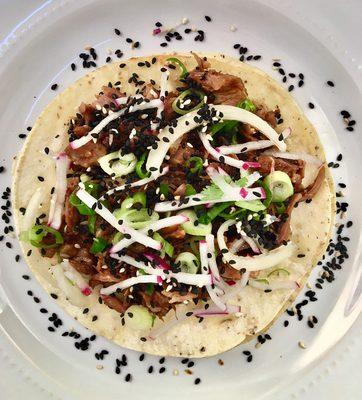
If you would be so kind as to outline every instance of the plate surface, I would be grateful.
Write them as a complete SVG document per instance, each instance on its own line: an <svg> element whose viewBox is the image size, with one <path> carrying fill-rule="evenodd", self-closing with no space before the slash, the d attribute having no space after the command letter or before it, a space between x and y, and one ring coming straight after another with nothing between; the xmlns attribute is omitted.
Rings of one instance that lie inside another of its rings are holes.
<svg viewBox="0 0 362 400"><path fill-rule="evenodd" d="M194 42L195 34L185 35L183 41L173 41L165 50L219 51L237 57L239 53L232 46L237 43L247 46L250 54L263 56L260 61L249 61L281 81L282 75L272 69L273 59L279 59L287 73L304 73L305 86L295 89L295 97L317 129L324 144L328 161L335 161L339 153L345 155L339 169L333 169L335 180L346 184L343 201L349 202L348 219L354 222L348 233L351 240L347 243L350 257L341 270L336 272L336 280L321 290L316 289L318 301L303 308L304 319L299 322L295 317L283 316L270 331L272 339L256 350L253 343L239 347L220 356L198 361L190 368L192 375L184 373L187 365L176 359L168 359L161 366L159 358L148 356L141 363L137 353L119 348L100 337L91 343L88 351L78 351L74 343L92 335L64 313L45 293L35 279L25 280L20 277L28 272L26 265L13 262L18 250L16 241L8 237L3 239L13 244L12 250L2 246L1 280L6 299L20 319L40 342L52 351L52 365L43 364L49 375L83 397L92 394L104 394L105 384L110 396L123 391L135 398L142 398L149 393L151 384L153 396L181 398L196 392L200 398L219 398L227 389L231 398L243 393L246 397L259 398L267 396L296 380L301 374L309 370L345 333L358 315L358 308L350 298L361 262L358 250L361 217L354 205L360 197L361 190L357 183L361 138L357 136L360 121L359 92L352 79L337 60L309 33L282 15L263 5L250 1L225 1L211 3L205 0L197 2L155 1L151 5L144 1L124 2L61 1L49 3L0 48L1 63L2 155L8 172L0 176L3 189L9 184L11 159L22 145L18 135L26 132L42 109L56 94L49 87L56 82L61 90L87 71L82 68L78 54L90 45L96 48L98 55L97 65L102 65L112 48L112 59L116 62L115 49L122 49L125 57L160 52L161 39L150 34L157 19L167 26L174 26L184 17L189 17L190 23L177 29L182 33L187 27L205 30L205 42ZM347 132L339 111L347 109L357 122L354 132ZM127 355L127 366L121 366L121 375L115 374L116 358L122 359L122 354ZM319 321L314 329L307 328L306 318L314 313ZM64 324L50 333L48 326L54 327L53 311ZM58 376L56 362L63 366L70 364L72 369ZM62 333L74 328L81 338L62 337ZM140 48L132 50L125 37L140 41ZM110 351L102 360L96 360L94 355L103 349ZM253 352L253 363L246 363L245 350ZM133 384L123 382L127 372L133 375ZM320 270L316 268L310 282L313 286ZM287 87L292 84L298 87L298 80L288 78ZM307 347L304 351L296 345L302 339ZM201 377L202 383L197 387L193 384L195 377ZM5 330L15 329L16 323L7 326L3 317ZM182 387L182 392L171 391L176 383ZM114 35L114 27L122 30L122 36ZM282 324L285 319L291 320L287 330ZM69 66L73 61L78 68L73 72ZM332 88L325 83L330 79L336 85ZM205 20L204 15L212 16L211 24ZM152 364L155 370L152 374L146 373ZM47 315L38 311L42 308L48 309ZM231 24L238 28L235 32L230 31ZM219 357L224 361L224 367L218 364ZM163 365L167 370L160 375ZM307 107L313 101L314 109ZM303 292L297 301L304 299Z"/></svg>

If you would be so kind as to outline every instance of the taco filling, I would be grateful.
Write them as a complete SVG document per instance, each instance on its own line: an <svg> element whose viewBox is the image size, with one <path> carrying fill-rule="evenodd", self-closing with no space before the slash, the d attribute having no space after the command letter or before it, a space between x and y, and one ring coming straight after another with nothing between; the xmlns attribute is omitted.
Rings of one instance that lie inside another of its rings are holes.
<svg viewBox="0 0 362 400"><path fill-rule="evenodd" d="M67 279L82 296L89 296L94 291L99 291L99 301L120 314L123 323L140 330L151 329L148 337L155 337L168 328L160 323L168 313L180 305L192 306L185 315L171 320L169 327L187 317L197 317L200 321L210 316L240 313L240 307L228 301L234 292L248 286L266 293L278 289L297 289L301 277L296 269L280 268L284 261L296 255L297 247L291 238L290 219L299 203L312 201L324 180L325 170L323 161L307 153L288 151L288 141L295 133L292 126L276 131L284 109L269 109L265 104L253 100L240 77L216 71L210 67L208 60L195 55L198 66L189 71L182 61L175 57L168 58L161 70L161 80L145 82L134 72L128 81L137 88L134 95L125 94L119 81L104 86L91 104L82 103L68 125L68 146L55 156L56 181L52 189L48 221L37 220L33 226L21 233L21 239L39 249L42 256L56 261L57 274L63 273ZM176 76L177 83L170 91L169 82L170 71Z"/></svg>

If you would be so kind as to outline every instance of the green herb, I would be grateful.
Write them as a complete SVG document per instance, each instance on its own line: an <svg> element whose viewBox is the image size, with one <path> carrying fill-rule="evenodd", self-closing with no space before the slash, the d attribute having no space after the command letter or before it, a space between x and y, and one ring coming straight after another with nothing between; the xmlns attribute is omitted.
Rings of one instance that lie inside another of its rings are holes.
<svg viewBox="0 0 362 400"><path fill-rule="evenodd" d="M165 254L172 258L174 253L174 248L172 244L167 241L157 232L156 231L153 235L153 239L160 242L162 244L161 257L164 257Z"/></svg>
<svg viewBox="0 0 362 400"><path fill-rule="evenodd" d="M101 238L94 238L93 243L90 249L90 252L94 254L100 253L100 252L104 251L107 246L108 246L108 242L104 239L100 237Z"/></svg>
<svg viewBox="0 0 362 400"><path fill-rule="evenodd" d="M168 196L169 190L169 185L165 183L161 183L160 186L160 194L162 194L166 197Z"/></svg>
<svg viewBox="0 0 362 400"><path fill-rule="evenodd" d="M202 158L196 156L192 156L194 157L191 157L187 160L186 165L190 170L191 173L195 173L200 172L203 168L203 162Z"/></svg>
<svg viewBox="0 0 362 400"><path fill-rule="evenodd" d="M195 194L197 193L194 187L190 184L186 184L186 188L185 192L186 196L190 196Z"/></svg>
<svg viewBox="0 0 362 400"><path fill-rule="evenodd" d="M149 176L149 172L145 171L143 171L143 165L147 156L147 152L143 153L141 157L137 162L135 168L135 170L138 176L142 179L146 178Z"/></svg>

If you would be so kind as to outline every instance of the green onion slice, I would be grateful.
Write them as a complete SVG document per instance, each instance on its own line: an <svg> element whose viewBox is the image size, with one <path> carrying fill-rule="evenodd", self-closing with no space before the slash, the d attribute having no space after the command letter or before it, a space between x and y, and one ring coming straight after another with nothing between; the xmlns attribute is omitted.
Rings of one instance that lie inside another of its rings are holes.
<svg viewBox="0 0 362 400"><path fill-rule="evenodd" d="M187 160L186 165L190 170L191 173L197 173L201 171L203 167L203 162L202 158L196 156L192 156L194 157L191 157Z"/></svg>
<svg viewBox="0 0 362 400"><path fill-rule="evenodd" d="M28 242L35 247L47 249L48 248L52 248L56 247L64 242L64 240L60 232L59 232L53 228L49 227L45 225L35 225L27 231L20 234L20 240ZM43 239L49 235L52 240L52 243L42 243Z"/></svg>
<svg viewBox="0 0 362 400"><path fill-rule="evenodd" d="M165 60L171 63L177 64L180 68L182 72L180 76L181 79L186 78L189 73L188 72L186 66L183 64L184 63L177 58L175 57L171 57Z"/></svg>
<svg viewBox="0 0 362 400"><path fill-rule="evenodd" d="M204 103L204 101L205 93L199 90L193 89L188 89L184 91L173 101L172 106L173 110L177 113L181 115L184 115L188 113L196 110L201 107ZM180 108L179 106L180 102L184 100L186 96L187 97L197 97L200 101L197 105L190 109Z"/></svg>
<svg viewBox="0 0 362 400"><path fill-rule="evenodd" d="M146 178L149 176L150 172L143 171L143 169L142 168L145 162L147 156L147 152L146 152L142 154L141 158L137 161L136 165L135 170L138 176L142 179Z"/></svg>

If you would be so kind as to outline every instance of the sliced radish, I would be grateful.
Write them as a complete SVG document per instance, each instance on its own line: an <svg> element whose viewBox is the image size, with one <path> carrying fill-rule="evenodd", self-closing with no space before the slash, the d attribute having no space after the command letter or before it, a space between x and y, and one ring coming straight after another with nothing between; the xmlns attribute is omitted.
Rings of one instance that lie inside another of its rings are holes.
<svg viewBox="0 0 362 400"><path fill-rule="evenodd" d="M206 241L202 240L199 243L199 248L201 267L201 272L205 275L209 273L208 252L208 247ZM226 309L226 305L221 301L211 285L207 285L206 288L209 295L211 299L220 310L225 311Z"/></svg>
<svg viewBox="0 0 362 400"><path fill-rule="evenodd" d="M260 164L256 162L247 162L240 160L235 159L231 157L224 155L223 155L216 149L211 146L210 143L209 139L206 133L199 132L199 136L205 148L209 154L217 160L228 165L244 170L246 170L250 168L256 168L260 167Z"/></svg>
<svg viewBox="0 0 362 400"><path fill-rule="evenodd" d="M62 260L64 261L60 264L64 272L64 275L73 283L80 289L81 293L85 295L85 296L89 296L92 292L92 290L85 278L74 268L70 265L68 260Z"/></svg>

